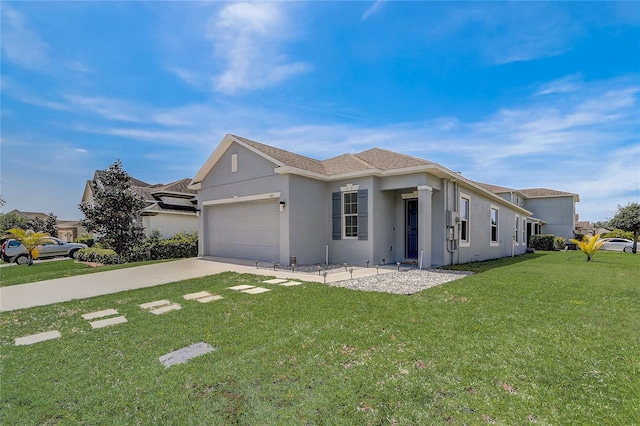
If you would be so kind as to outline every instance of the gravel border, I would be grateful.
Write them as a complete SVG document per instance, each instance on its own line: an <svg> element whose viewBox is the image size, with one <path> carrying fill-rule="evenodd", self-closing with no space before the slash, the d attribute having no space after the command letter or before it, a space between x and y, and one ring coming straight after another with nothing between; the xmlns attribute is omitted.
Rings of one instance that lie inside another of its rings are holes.
<svg viewBox="0 0 640 426"><path fill-rule="evenodd" d="M347 288L355 290L383 292L397 294L410 295L426 289L459 279L474 273L463 271L445 271L433 269L421 270L412 269L410 270L387 273L361 278L329 283L327 285Z"/></svg>

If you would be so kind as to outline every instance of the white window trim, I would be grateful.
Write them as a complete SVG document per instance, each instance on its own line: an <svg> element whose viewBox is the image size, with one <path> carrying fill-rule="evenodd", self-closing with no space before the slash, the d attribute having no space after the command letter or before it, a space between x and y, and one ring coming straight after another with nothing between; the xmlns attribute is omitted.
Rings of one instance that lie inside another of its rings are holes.
<svg viewBox="0 0 640 426"><path fill-rule="evenodd" d="M514 231L515 241L515 245L518 246L521 244L520 231L520 217L519 215L515 215L515 219L514 223L515 227Z"/></svg>
<svg viewBox="0 0 640 426"><path fill-rule="evenodd" d="M491 205L490 208L490 214L489 221L490 229L489 236L490 246L499 246L500 244L500 224L499 226L500 218L500 211L498 207L499 206ZM497 241L492 241L491 238L493 224L491 222L491 214L493 210L496 210L497 214L496 231L496 235Z"/></svg>
<svg viewBox="0 0 640 426"><path fill-rule="evenodd" d="M357 192L359 188L359 185L352 184L348 184L345 186L340 187L341 192L343 193L348 192L352 192L356 191Z"/></svg>
<svg viewBox="0 0 640 426"><path fill-rule="evenodd" d="M358 185L347 185L351 190L341 191L341 201L342 225L341 223L342 231L342 238L348 240L350 239L354 240L358 240L359 228L360 224L357 225L358 229L355 236L346 236L346 216L355 217L357 222L358 213L352 214L354 213L346 214L345 211L345 194L356 194L356 207L358 201L357 197L358 191Z"/></svg>
<svg viewBox="0 0 640 426"><path fill-rule="evenodd" d="M467 216L466 220L467 236L467 240L459 239L459 247L470 247L471 243L470 242L470 221L471 199L470 195L460 192L460 204L461 206L463 197L468 202L467 207ZM460 215L460 225L462 222L462 218ZM461 231L459 234L461 235Z"/></svg>

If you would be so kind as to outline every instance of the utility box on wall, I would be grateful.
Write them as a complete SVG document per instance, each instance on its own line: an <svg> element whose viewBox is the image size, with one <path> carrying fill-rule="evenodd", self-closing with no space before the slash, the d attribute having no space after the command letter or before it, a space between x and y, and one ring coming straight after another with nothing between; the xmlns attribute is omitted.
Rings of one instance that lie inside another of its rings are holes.
<svg viewBox="0 0 640 426"><path fill-rule="evenodd" d="M457 224L459 219L458 214L458 212L454 211L447 211L446 214L446 226L449 227L455 227Z"/></svg>

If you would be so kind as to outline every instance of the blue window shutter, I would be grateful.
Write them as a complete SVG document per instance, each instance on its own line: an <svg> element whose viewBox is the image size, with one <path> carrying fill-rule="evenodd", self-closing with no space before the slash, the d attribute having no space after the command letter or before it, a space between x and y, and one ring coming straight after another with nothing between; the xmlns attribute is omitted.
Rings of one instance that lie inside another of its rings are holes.
<svg viewBox="0 0 640 426"><path fill-rule="evenodd" d="M358 190L358 240L368 240L368 189Z"/></svg>
<svg viewBox="0 0 640 426"><path fill-rule="evenodd" d="M340 240L342 232L341 231L341 201L342 197L340 192L334 192L332 195L332 232L333 240Z"/></svg>

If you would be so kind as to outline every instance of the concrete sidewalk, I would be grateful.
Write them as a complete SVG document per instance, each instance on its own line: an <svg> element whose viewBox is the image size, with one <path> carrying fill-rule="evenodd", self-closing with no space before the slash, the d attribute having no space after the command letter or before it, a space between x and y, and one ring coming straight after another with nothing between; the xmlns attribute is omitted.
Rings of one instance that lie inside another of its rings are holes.
<svg viewBox="0 0 640 426"><path fill-rule="evenodd" d="M307 282L323 282L324 278L314 274L258 269L253 266L194 258L155 264L49 280L0 288L0 311L4 312L36 306L40 306L77 299L81 299L135 289L148 287L230 271L240 273L246 273ZM336 282L351 279L351 273L343 271L329 273L326 278L326 282ZM377 274L376 268L362 268L354 270L353 275L354 279ZM395 267L380 268L379 273L393 272Z"/></svg>

